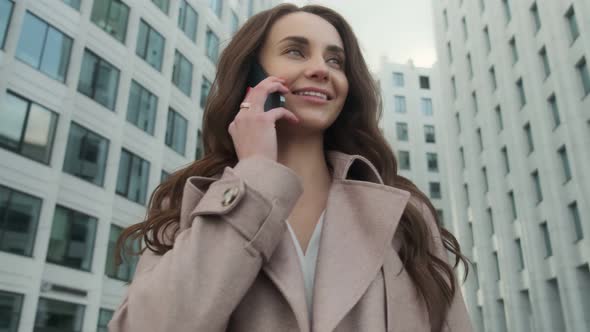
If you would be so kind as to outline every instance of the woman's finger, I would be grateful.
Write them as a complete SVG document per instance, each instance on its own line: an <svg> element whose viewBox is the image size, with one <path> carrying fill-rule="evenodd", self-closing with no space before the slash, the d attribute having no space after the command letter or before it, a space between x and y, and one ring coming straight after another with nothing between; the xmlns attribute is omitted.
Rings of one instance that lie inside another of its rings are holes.
<svg viewBox="0 0 590 332"><path fill-rule="evenodd" d="M281 119L285 119L293 123L299 123L299 118L293 113L287 109L282 107L277 107L279 108L275 108L268 111L267 114L272 117L273 121L274 122L275 122Z"/></svg>

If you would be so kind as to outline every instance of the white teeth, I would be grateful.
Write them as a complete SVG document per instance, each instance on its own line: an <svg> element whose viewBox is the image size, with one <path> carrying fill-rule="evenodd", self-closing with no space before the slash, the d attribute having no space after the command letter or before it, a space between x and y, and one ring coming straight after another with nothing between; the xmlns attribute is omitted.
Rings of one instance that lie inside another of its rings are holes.
<svg viewBox="0 0 590 332"><path fill-rule="evenodd" d="M319 97L325 100L328 100L327 95L326 95L322 93L310 91L302 91L294 93L297 95L306 95Z"/></svg>

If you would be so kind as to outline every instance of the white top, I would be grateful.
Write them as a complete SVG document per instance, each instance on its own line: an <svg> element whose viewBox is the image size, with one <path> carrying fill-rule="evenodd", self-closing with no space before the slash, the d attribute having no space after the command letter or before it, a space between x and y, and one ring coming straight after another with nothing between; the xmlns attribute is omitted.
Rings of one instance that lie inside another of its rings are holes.
<svg viewBox="0 0 590 332"><path fill-rule="evenodd" d="M307 247L306 253L304 254L299 242L287 219L287 225L295 246L303 273L307 304L310 321L312 317L312 300L315 272L317 259L319 248L320 235L322 230L325 211L324 209L316 225Z"/></svg>

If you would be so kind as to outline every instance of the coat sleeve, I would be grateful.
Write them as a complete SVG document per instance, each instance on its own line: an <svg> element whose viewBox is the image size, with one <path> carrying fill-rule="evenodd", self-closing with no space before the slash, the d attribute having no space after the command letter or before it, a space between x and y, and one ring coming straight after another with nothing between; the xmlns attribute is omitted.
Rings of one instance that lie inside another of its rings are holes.
<svg viewBox="0 0 590 332"><path fill-rule="evenodd" d="M140 257L134 279L130 285L124 298L108 326L110 332L181 331L224 331L232 313L254 281L264 263L269 259L286 229L286 220L303 191L301 178L288 168L274 161L259 157L252 157L240 161L234 168L226 167L221 178L211 183L205 193L191 185L189 178L184 196L192 189L202 196L194 208L190 209L186 217L190 224L186 229L181 229L174 242L173 249L159 257L148 249ZM235 196L234 200L228 199L228 195Z"/></svg>
<svg viewBox="0 0 590 332"><path fill-rule="evenodd" d="M461 290L460 283L454 275L457 287L450 307L447 314L442 332L472 332L473 328L471 322ZM434 247L435 255L448 263L449 262L448 258L447 251L444 247L440 232L436 226L436 220L426 204L421 203L422 209L422 213L428 224L431 230L434 242Z"/></svg>

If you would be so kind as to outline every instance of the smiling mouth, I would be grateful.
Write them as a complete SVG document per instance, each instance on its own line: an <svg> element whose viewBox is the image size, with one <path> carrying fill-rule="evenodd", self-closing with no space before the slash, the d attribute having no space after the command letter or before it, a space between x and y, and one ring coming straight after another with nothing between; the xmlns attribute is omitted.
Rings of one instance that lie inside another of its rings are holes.
<svg viewBox="0 0 590 332"><path fill-rule="evenodd" d="M308 91L300 91L302 92L298 92L292 93L299 96L306 96L324 100L330 100L329 96L323 93L312 91L314 92Z"/></svg>

